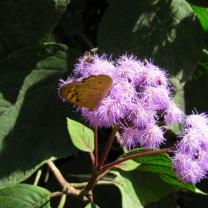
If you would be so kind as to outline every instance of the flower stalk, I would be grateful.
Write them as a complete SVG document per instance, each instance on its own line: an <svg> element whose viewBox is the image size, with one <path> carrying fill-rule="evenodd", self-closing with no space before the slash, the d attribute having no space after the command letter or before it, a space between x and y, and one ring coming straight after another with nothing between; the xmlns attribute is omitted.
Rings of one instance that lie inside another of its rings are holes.
<svg viewBox="0 0 208 208"><path fill-rule="evenodd" d="M85 195L89 196L89 194L92 195L91 192L96 184L101 173L103 173L102 169L103 165L106 160L113 143L117 130L117 127L115 126L112 131L110 136L106 144L103 152L99 161L98 162L97 166L95 166L91 177L87 185L83 190L81 193L81 195ZM98 144L97 141L95 142L97 147ZM97 137L97 136L95 136L95 139L97 140ZM97 130L94 131L96 131L96 135L97 135ZM97 153L97 157L98 159L98 155Z"/></svg>
<svg viewBox="0 0 208 208"><path fill-rule="evenodd" d="M97 167L99 158L98 157L98 153L99 149L98 144L98 128L96 127L94 127L94 167Z"/></svg>

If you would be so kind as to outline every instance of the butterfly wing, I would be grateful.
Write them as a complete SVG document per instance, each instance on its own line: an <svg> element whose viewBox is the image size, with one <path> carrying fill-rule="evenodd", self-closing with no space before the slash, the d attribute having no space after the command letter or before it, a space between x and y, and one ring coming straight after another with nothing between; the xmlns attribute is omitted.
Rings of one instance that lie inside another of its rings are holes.
<svg viewBox="0 0 208 208"><path fill-rule="evenodd" d="M75 104L81 107L86 107L90 110L94 110L100 103L108 93L110 90L112 86L113 82L110 76L106 75L99 75L95 76L91 76L85 79L80 82L73 82L62 86L60 90L61 94L64 98L70 102Z"/></svg>

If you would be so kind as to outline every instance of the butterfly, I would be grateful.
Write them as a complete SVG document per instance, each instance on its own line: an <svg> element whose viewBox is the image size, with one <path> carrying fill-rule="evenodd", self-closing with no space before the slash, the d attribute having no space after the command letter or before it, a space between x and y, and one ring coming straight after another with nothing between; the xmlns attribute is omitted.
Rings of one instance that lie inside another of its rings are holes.
<svg viewBox="0 0 208 208"><path fill-rule="evenodd" d="M98 107L100 103L107 95L111 88L113 84L113 81L111 77L107 75L102 74L100 75L94 75L84 79L81 81L75 81L71 83L68 83L60 87L60 93L62 97L71 103L72 103L80 107L85 107L89 109L91 111Z"/></svg>

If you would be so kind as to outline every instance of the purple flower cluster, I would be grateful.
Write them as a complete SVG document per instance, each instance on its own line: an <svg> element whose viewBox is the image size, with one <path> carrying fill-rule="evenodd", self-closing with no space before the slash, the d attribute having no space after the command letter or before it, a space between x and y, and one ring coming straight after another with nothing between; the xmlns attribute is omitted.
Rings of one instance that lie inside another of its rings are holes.
<svg viewBox="0 0 208 208"><path fill-rule="evenodd" d="M180 178L185 182L195 183L199 182L203 178L204 178L208 170L208 162L207 164L208 158L208 117L204 114L195 114L187 116L184 124L183 137L178 143L176 147L176 152L173 158L173 164L175 168L177 174L179 178Z"/></svg>
<svg viewBox="0 0 208 208"><path fill-rule="evenodd" d="M184 116L181 110L176 106L172 100L172 96L167 78L167 73L148 61L141 62L134 56L123 55L113 62L112 60L105 55L99 56L94 54L91 61L87 61L84 57L80 58L75 66L74 73L74 78L70 78L69 81L86 78L92 75L107 74L113 79L113 86L108 95L102 101L99 107L92 111L86 108L78 108L81 112L83 117L88 121L91 126L95 127L109 127L116 125L120 128L120 132L124 143L129 149L139 145L140 146L152 149L157 148L165 141L163 129L156 124L162 120L168 125L177 122L181 122ZM61 86L67 83L67 81L62 81Z"/></svg>
<svg viewBox="0 0 208 208"><path fill-rule="evenodd" d="M172 159L174 168L179 178L185 182L197 183L205 176L208 170L208 117L204 114L195 114L187 116L179 109L173 101L169 83L168 83L166 71L162 70L148 61L143 62L139 60L134 56L123 55L113 62L110 58L105 55L99 56L94 54L89 62L85 56L80 58L75 66L74 72L73 76L69 77L66 81L60 80L60 87L68 83L75 81L80 81L84 78L94 75L105 74L110 76L113 81L113 85L107 96L103 99L99 106L95 110L91 111L89 109L76 107L81 112L84 119L88 121L91 126L96 127L110 127L115 125L119 127L121 138L118 140L129 149L139 146L151 149L157 148L165 141L163 128L157 124L164 123L168 125L175 123L180 123L184 124L184 129L179 141L176 146L175 154Z"/></svg>

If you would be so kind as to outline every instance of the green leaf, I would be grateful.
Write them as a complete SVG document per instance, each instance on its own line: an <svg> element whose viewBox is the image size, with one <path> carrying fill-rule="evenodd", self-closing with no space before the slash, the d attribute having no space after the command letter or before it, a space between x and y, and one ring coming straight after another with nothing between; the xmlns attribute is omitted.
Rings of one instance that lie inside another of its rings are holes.
<svg viewBox="0 0 208 208"><path fill-rule="evenodd" d="M131 171L137 169L140 164L136 162L133 160L128 160L121 163L116 165L115 167L120 169L124 171Z"/></svg>
<svg viewBox="0 0 208 208"><path fill-rule="evenodd" d="M170 75L178 78L182 82L186 81L191 76L195 69L196 65L200 58L204 40L204 33L201 28L198 21L194 17L192 8L183 0L166 0L162 1L152 0L142 1L134 0L130 1L120 0L113 0L106 10L101 21L98 33L98 46L99 50L116 55L120 55L126 53L133 53L142 59L146 58L154 60L154 63L169 70Z"/></svg>
<svg viewBox="0 0 208 208"><path fill-rule="evenodd" d="M26 184L17 184L19 185L12 186L8 188L1 189L0 192L0 203L2 208L35 208L50 208L50 192L47 190L43 188Z"/></svg>
<svg viewBox="0 0 208 208"><path fill-rule="evenodd" d="M65 120L67 112L57 94L57 82L73 63L74 54L63 45L51 43L32 48L21 49L0 62L0 69L1 73L0 80L0 86L1 92L6 100L15 103L5 109L0 116L0 187L8 186L24 180L28 177L42 164L47 160L53 157L57 158L69 156L74 152L73 147L68 138L67 129Z"/></svg>
<svg viewBox="0 0 208 208"><path fill-rule="evenodd" d="M159 200L170 193L176 190L177 189L163 182L159 177L154 174L148 173L144 173L146 174L136 171L128 172L124 172L110 171L116 176L113 181L113 182L119 189L121 193L122 197L122 208L141 208L145 205L149 203L154 202Z"/></svg>
<svg viewBox="0 0 208 208"><path fill-rule="evenodd" d="M2 93L0 93L0 116L10 105L11 107L11 104L8 100L4 99L4 97Z"/></svg>
<svg viewBox="0 0 208 208"><path fill-rule="evenodd" d="M99 206L93 203L90 203L86 205L85 208L99 208Z"/></svg>
<svg viewBox="0 0 208 208"><path fill-rule="evenodd" d="M162 180L169 184L176 186L180 188L184 188L186 189L194 192L195 191L195 187L193 185L189 184L185 184L180 181L177 177L173 169L172 164L170 157L166 154L158 154L154 155L148 155L136 158L133 160L140 164L137 169L137 170L154 173L158 174ZM126 156L142 152L146 151L145 150L141 148L142 149L135 149L124 154L120 157L126 157Z"/></svg>
<svg viewBox="0 0 208 208"><path fill-rule="evenodd" d="M93 131L82 124L71 119L67 118L67 122L68 130L69 133L73 144L79 149L83 151L89 152L93 152L94 148L94 135Z"/></svg>
<svg viewBox="0 0 208 208"><path fill-rule="evenodd" d="M204 30L204 31L208 32L208 8L201 7L193 5L191 5L194 12L198 18Z"/></svg>
<svg viewBox="0 0 208 208"><path fill-rule="evenodd" d="M84 11L85 13L86 7L86 0L71 0L67 10L63 16L60 22L61 27L64 33L68 38L72 38L72 36L77 35L79 34L81 37L82 30L84 29L83 18L82 19ZM80 44L79 42L83 42L82 41L80 38L78 42L78 44Z"/></svg>
<svg viewBox="0 0 208 208"><path fill-rule="evenodd" d="M31 0L17 0L19 1L11 0L6 1L0 1L0 23L1 27L0 42L0 50L1 58L7 55L15 50L26 46L38 44L37 43L54 28L60 15L67 9L68 0L35 0L37 1Z"/></svg>
<svg viewBox="0 0 208 208"><path fill-rule="evenodd" d="M208 52L207 50L203 50L203 55L201 60L197 67L197 68L192 78L186 84L184 88L184 96L186 111L189 115L190 114L193 112L194 108L200 113L201 112L205 112L207 111L208 101L208 90L207 92L208 85L208 81L207 83L208 77Z"/></svg>

